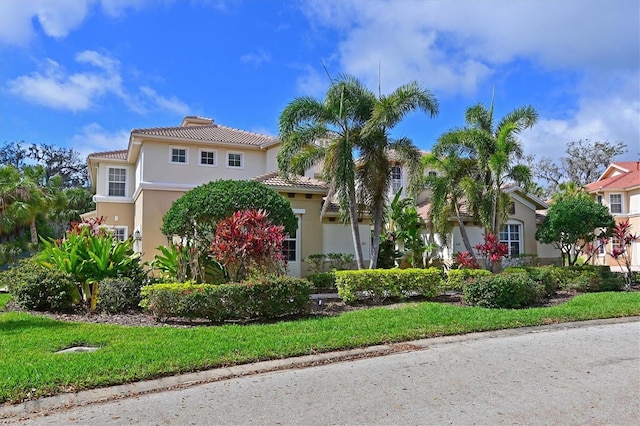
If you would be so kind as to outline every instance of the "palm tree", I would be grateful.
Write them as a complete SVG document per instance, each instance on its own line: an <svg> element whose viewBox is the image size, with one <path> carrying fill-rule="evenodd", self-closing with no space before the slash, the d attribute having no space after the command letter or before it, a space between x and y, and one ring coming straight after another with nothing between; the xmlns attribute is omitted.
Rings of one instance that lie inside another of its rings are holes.
<svg viewBox="0 0 640 426"><path fill-rule="evenodd" d="M354 156L354 149L359 145L361 130L371 115L376 100L374 95L355 78L348 76L339 76L329 87L323 100L307 97L296 98L284 108L279 119L279 135L282 145L277 157L279 170L285 175L292 173L301 175L309 168L321 161L323 165L322 174L329 187L325 209L333 195L337 196L342 220L350 222L354 246L356 264L359 269L364 268L358 224L358 207L355 182L356 176ZM318 141L327 141L323 146Z"/></svg>
<svg viewBox="0 0 640 426"><path fill-rule="evenodd" d="M463 157L475 159L479 172L479 182L481 182L481 193L476 194L475 200L477 204L472 206L479 214L481 221L490 233L496 234L508 216L509 199L503 190L505 184L512 182L527 187L532 179L529 167L515 162L523 156L521 145L517 138L518 134L536 123L538 115L534 108L530 106L520 107L508 113L495 126L493 114L494 108L493 99L489 108L481 104L477 104L467 109L465 117L467 128L452 131L450 137L443 137L434 148L434 153L439 154L454 151Z"/></svg>
<svg viewBox="0 0 640 426"><path fill-rule="evenodd" d="M447 241L446 236L450 234L453 228L451 217L455 217L458 223L461 235L466 251L473 255L473 247L469 239L463 218L464 214L462 209L465 204L467 208L472 205L468 200L473 198L478 192L476 163L473 159L459 157L456 152L452 151L445 156L438 156L432 153L423 159L425 167L436 171L437 173L426 178L427 187L431 190L429 220L432 231L440 236L442 241ZM448 132L440 137L439 141L449 137L456 137L455 132ZM474 213L468 211L466 215Z"/></svg>
<svg viewBox="0 0 640 426"><path fill-rule="evenodd" d="M392 167L398 163L403 164L407 174L407 194L415 198L423 186L423 171L420 152L409 138L392 139L389 133L409 113L419 109L434 117L438 114L438 101L432 93L414 81L399 87L389 95L381 95L377 97L370 116L365 125L358 145L359 154L357 180L362 196L373 215L373 230L370 268L376 268L381 235L389 191Z"/></svg>

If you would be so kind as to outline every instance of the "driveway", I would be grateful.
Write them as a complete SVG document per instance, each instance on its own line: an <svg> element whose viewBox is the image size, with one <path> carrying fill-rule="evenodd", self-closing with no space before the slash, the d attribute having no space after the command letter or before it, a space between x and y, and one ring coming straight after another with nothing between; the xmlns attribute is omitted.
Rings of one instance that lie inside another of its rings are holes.
<svg viewBox="0 0 640 426"><path fill-rule="evenodd" d="M107 424L210 425L217 424L316 425L353 424L481 424L638 425L640 417L640 322L636 319L565 324L411 342L405 346L410 351L304 368L296 368L235 378L197 385L36 414L15 422L28 425L62 424L69 425ZM118 387L113 390L114 396L124 388Z"/></svg>

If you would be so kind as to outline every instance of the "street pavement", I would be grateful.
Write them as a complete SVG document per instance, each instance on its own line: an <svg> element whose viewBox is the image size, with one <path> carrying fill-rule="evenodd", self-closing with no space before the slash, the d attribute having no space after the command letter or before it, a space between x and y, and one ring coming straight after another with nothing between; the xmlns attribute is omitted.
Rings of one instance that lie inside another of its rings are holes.
<svg viewBox="0 0 640 426"><path fill-rule="evenodd" d="M112 400L61 409L45 410L39 413L19 414L4 421L28 425L234 425L352 425L356 424L447 425L640 425L640 321L636 318L553 325L409 342L402 346L408 351L302 368L293 368L257 374L119 398L118 394L126 393L126 387L112 387ZM382 346L362 354L386 353Z"/></svg>

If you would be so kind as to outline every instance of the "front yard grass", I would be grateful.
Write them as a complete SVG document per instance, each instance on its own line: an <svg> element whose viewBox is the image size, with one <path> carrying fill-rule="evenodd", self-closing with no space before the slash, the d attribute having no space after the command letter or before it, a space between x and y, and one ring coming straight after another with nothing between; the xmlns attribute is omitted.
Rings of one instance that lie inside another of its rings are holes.
<svg viewBox="0 0 640 426"><path fill-rule="evenodd" d="M282 321L268 324L201 326L186 328L164 327L134 327L63 322L19 312L0 312L0 403L12 403L44 396L136 381L236 364L423 338L572 321L640 315L640 292L585 293L562 305L516 310L463 307L431 302L409 303L392 309L381 307L348 312L338 316ZM59 350L78 345L101 346L97 352L89 353L53 354ZM8 299L8 295L0 295L0 310Z"/></svg>

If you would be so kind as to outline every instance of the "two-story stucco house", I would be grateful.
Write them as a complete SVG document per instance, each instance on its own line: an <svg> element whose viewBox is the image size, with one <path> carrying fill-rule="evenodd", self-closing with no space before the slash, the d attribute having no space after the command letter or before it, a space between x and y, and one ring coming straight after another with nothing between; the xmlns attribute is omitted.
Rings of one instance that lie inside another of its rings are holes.
<svg viewBox="0 0 640 426"><path fill-rule="evenodd" d="M143 261L153 260L157 247L168 244L167 237L161 234L162 219L172 203L187 191L202 184L218 179L259 180L289 199L299 222L299 229L286 243L290 274L296 276L304 275L306 271L303 259L312 254L337 252L354 253L350 227L341 223L336 212L329 212L321 219L320 214L327 187L325 183L314 178L312 171L294 181L285 180L278 175L276 155L281 144L277 138L219 125L208 118L188 116L184 118L180 126L131 130L127 149L90 154L88 158L90 179L95 190L96 210L85 215L106 218L106 222L120 238L134 237L136 250L141 252ZM370 251L369 224L364 220L360 225L363 257L368 260Z"/></svg>
<svg viewBox="0 0 640 426"><path fill-rule="evenodd" d="M596 181L585 186L587 191L593 195L597 201L608 207L610 212L618 223L628 220L631 225L631 233L640 234L640 161L634 162L613 162ZM617 267L617 261L607 254L619 245L619 241L615 238L611 238L606 248L602 249L599 255L599 261L604 264ZM634 267L640 269L640 240L632 244L629 256Z"/></svg>

